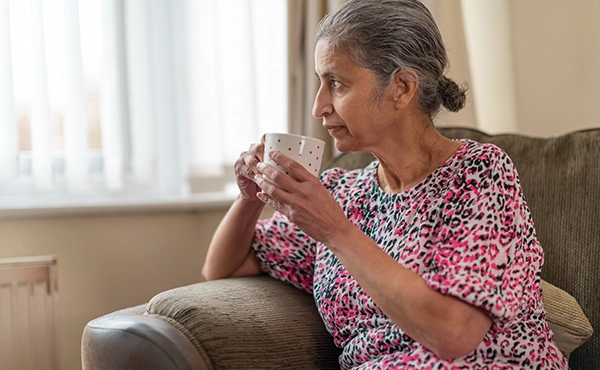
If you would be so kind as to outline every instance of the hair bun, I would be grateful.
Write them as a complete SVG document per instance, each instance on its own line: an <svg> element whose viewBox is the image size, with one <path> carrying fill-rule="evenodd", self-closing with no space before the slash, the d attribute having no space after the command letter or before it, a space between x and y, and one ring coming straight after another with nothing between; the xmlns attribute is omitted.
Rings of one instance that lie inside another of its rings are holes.
<svg viewBox="0 0 600 370"><path fill-rule="evenodd" d="M443 106L450 111L454 112L458 111L464 107L466 103L466 93L467 89L468 89L466 85L459 86L456 82L442 75L438 82L438 86L437 91L440 98Z"/></svg>

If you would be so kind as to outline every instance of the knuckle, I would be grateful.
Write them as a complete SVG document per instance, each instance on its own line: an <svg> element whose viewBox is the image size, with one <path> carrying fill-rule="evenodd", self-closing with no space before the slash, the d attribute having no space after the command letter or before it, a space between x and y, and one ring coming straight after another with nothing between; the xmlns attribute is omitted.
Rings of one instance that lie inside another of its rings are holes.
<svg viewBox="0 0 600 370"><path fill-rule="evenodd" d="M235 163L236 164L243 162L243 159L246 154L246 152L242 152L236 160Z"/></svg>
<svg viewBox="0 0 600 370"><path fill-rule="evenodd" d="M247 178L252 179L254 178L254 172L249 167L245 167L243 171L243 173Z"/></svg>
<svg viewBox="0 0 600 370"><path fill-rule="evenodd" d="M237 175L243 175L245 171L245 167L242 162L237 161L236 162L234 165L234 173Z"/></svg>
<svg viewBox="0 0 600 370"><path fill-rule="evenodd" d="M257 158L254 156L247 161L247 165L252 168L256 166L259 162Z"/></svg>
<svg viewBox="0 0 600 370"><path fill-rule="evenodd" d="M275 170L270 176L273 181L277 183L280 183L282 179L284 179L286 175L281 172L277 170Z"/></svg>
<svg viewBox="0 0 600 370"><path fill-rule="evenodd" d="M259 143L255 143L250 146L250 150L253 154L257 154L259 151L262 146L263 148L263 145Z"/></svg>
<svg viewBox="0 0 600 370"><path fill-rule="evenodd" d="M303 169L303 166L298 163L299 162L294 161L290 161L288 167L291 171L295 171L295 172L301 169Z"/></svg>
<svg viewBox="0 0 600 370"><path fill-rule="evenodd" d="M244 152L244 156L246 159L246 163L250 166L252 167L259 163L262 157L262 152L261 150L262 144L252 144L247 152Z"/></svg>

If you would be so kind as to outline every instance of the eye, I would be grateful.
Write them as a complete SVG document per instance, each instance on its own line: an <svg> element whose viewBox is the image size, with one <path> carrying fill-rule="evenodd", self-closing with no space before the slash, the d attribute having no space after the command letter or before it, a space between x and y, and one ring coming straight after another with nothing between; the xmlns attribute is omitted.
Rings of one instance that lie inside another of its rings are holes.
<svg viewBox="0 0 600 370"><path fill-rule="evenodd" d="M342 84L338 81L334 79L331 79L330 82L330 86L332 89L336 89L340 87L341 85Z"/></svg>

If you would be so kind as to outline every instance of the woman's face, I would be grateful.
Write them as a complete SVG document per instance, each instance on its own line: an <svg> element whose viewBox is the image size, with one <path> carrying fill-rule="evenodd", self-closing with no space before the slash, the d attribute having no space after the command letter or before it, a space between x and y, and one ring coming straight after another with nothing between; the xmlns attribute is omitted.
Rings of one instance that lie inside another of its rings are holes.
<svg viewBox="0 0 600 370"><path fill-rule="evenodd" d="M358 66L344 53L331 51L326 41L320 40L316 45L315 60L316 72L321 84L316 96L313 108L313 115L317 118L322 118L324 127L335 140L336 147L340 152L355 151L370 151L387 133L394 121L394 102L388 89L384 90L380 99L376 99L376 82L374 74L368 69Z"/></svg>

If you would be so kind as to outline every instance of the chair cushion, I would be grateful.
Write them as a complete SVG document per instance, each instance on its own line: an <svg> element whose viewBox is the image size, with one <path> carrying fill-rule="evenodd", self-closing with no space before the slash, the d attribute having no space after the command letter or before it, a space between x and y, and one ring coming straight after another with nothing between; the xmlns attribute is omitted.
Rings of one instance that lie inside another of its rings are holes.
<svg viewBox="0 0 600 370"><path fill-rule="evenodd" d="M341 350L335 346L318 313L312 296L284 283L267 276L223 279L191 285L164 292L154 297L148 304L146 315L166 321L180 330L194 345L210 369L339 369L338 358Z"/></svg>
<svg viewBox="0 0 600 370"><path fill-rule="evenodd" d="M542 281L543 302L544 307L547 312L547 319L549 326L555 335L554 341L565 356L569 357L571 352L583 344L593 333L593 328L574 297L563 290L543 280Z"/></svg>

